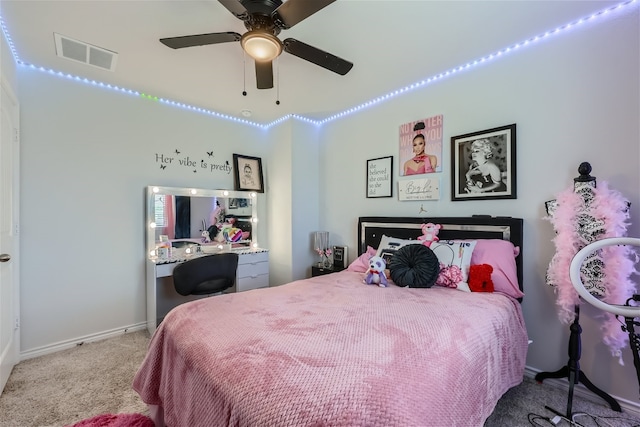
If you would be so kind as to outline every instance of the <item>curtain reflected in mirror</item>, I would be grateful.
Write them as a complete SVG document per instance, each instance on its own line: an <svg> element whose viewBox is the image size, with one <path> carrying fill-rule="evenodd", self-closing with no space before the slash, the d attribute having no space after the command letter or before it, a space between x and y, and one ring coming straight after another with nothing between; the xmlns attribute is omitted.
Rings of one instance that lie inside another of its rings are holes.
<svg viewBox="0 0 640 427"><path fill-rule="evenodd" d="M173 196L175 199L175 222L174 229L175 231L174 238L178 239L196 237L191 235L191 197L187 196Z"/></svg>

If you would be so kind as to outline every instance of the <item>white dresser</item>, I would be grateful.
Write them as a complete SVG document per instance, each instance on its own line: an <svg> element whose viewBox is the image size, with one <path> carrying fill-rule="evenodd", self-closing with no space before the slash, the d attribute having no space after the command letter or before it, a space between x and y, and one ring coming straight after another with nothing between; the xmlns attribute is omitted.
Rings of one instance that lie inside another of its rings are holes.
<svg viewBox="0 0 640 427"><path fill-rule="evenodd" d="M183 303L207 296L181 296L175 290L172 278L173 270L176 266L186 260L176 260L172 262L160 264L147 260L147 327L150 333L154 333L157 326L172 308ZM269 287L269 268L268 251L264 249L245 249L238 252L239 256L236 277L236 283L233 287L228 289L225 293L240 292L261 288Z"/></svg>
<svg viewBox="0 0 640 427"><path fill-rule="evenodd" d="M240 292L255 289L269 287L269 271L268 252L252 252L239 255L236 279L236 292Z"/></svg>

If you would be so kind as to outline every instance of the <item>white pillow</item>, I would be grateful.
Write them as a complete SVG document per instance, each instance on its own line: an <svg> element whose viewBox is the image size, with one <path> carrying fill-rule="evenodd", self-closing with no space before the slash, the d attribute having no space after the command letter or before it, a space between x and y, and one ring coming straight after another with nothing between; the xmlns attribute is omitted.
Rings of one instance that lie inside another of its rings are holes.
<svg viewBox="0 0 640 427"><path fill-rule="evenodd" d="M471 262L472 253L476 245L476 241L472 241L442 240L431 244L430 248L437 257L442 267L453 266L459 267L462 273L463 281L458 283L459 288L466 285L468 290L468 279Z"/></svg>
<svg viewBox="0 0 640 427"><path fill-rule="evenodd" d="M405 240L391 237L383 235L377 250L376 255L384 259L388 269L391 259L398 249L409 244L422 244L422 242L417 240Z"/></svg>

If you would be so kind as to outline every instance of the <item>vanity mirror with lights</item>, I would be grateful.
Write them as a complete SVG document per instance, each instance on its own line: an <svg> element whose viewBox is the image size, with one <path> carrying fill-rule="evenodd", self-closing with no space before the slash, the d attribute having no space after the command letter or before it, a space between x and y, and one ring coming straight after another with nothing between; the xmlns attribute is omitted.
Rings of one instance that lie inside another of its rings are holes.
<svg viewBox="0 0 640 427"><path fill-rule="evenodd" d="M154 332L157 326L171 309L178 305L203 296L182 296L175 291L172 278L173 269L180 263L196 257L231 251L239 254L235 286L224 292L238 292L267 287L269 282L268 250L259 247L257 232L258 223L257 196L256 192L149 186L146 196L147 327L150 333Z"/></svg>

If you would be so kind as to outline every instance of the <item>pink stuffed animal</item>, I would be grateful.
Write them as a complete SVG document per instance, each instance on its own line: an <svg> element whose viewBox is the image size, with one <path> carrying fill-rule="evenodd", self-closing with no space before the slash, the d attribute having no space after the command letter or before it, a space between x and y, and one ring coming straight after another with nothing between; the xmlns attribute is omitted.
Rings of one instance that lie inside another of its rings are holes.
<svg viewBox="0 0 640 427"><path fill-rule="evenodd" d="M427 223L422 225L423 235L418 237L418 240L423 241L423 245L430 247L432 242L436 242L440 239L436 236L441 228L442 228L440 224Z"/></svg>

